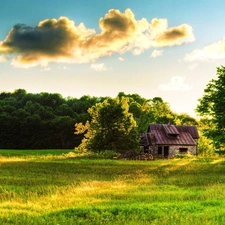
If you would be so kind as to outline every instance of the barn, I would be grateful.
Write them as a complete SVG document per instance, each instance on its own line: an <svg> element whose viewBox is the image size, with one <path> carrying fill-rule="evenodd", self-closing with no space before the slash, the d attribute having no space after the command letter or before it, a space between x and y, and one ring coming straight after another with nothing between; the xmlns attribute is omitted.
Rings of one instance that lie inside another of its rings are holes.
<svg viewBox="0 0 225 225"><path fill-rule="evenodd" d="M152 154L155 158L171 158L175 156L173 155L180 154L185 154L198 155L198 144L199 134L196 126L186 126L167 124L149 124L148 129L146 133L140 135L140 144L143 148L143 152Z"/></svg>

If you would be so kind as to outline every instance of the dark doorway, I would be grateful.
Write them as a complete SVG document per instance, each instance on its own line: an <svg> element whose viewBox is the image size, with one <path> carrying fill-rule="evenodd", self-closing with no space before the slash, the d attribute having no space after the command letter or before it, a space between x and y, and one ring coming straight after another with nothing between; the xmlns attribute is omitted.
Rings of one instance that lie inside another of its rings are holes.
<svg viewBox="0 0 225 225"><path fill-rule="evenodd" d="M168 158L169 154L169 146L164 146L164 157Z"/></svg>
<svg viewBox="0 0 225 225"><path fill-rule="evenodd" d="M161 155L162 155L162 146L159 146L158 149L158 154Z"/></svg>

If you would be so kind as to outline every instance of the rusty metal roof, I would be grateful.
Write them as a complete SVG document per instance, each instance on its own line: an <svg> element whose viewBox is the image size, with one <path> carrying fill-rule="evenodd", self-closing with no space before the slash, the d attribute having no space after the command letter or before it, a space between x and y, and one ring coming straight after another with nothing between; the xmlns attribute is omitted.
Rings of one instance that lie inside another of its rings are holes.
<svg viewBox="0 0 225 225"><path fill-rule="evenodd" d="M199 135L196 127L194 126L180 126L165 124L149 124L148 131L150 133L154 134L154 140L156 144L167 145L195 145L197 144L195 140L193 139L198 139Z"/></svg>
<svg viewBox="0 0 225 225"><path fill-rule="evenodd" d="M180 134L175 125L167 124L162 124L162 126L167 134L169 135L172 134L173 136L173 134L177 135Z"/></svg>
<svg viewBox="0 0 225 225"><path fill-rule="evenodd" d="M165 145L194 145L195 147L196 143L195 141L188 132L184 132L180 133L181 134L176 137L169 137L161 130L156 130L152 131L155 135L156 144Z"/></svg>
<svg viewBox="0 0 225 225"><path fill-rule="evenodd" d="M196 126L176 126L179 131L182 132L189 132L191 134L192 138L197 139L200 137L197 129Z"/></svg>

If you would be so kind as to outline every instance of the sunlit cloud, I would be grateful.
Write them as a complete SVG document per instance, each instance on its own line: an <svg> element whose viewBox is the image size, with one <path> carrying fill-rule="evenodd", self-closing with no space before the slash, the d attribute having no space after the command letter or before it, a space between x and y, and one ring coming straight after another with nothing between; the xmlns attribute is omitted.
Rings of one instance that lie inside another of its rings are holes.
<svg viewBox="0 0 225 225"><path fill-rule="evenodd" d="M183 24L176 27L168 27L168 23L167 19L156 19L156 18L151 21L150 28L150 34L149 32L150 37L153 41L153 46L160 47L171 46L184 44L190 42L194 42L195 38L193 34L193 30L191 26L186 24Z"/></svg>
<svg viewBox="0 0 225 225"><path fill-rule="evenodd" d="M142 48L136 48L132 51L134 55L141 55L144 51L144 49Z"/></svg>
<svg viewBox="0 0 225 225"><path fill-rule="evenodd" d="M161 56L163 52L163 50L154 50L151 55L152 58L155 58Z"/></svg>
<svg viewBox="0 0 225 225"><path fill-rule="evenodd" d="M124 61L124 58L120 57L119 58L118 57L119 61Z"/></svg>
<svg viewBox="0 0 225 225"><path fill-rule="evenodd" d="M107 69L107 67L103 64L105 63L100 63L98 64L91 64L90 68L96 71L106 71Z"/></svg>
<svg viewBox="0 0 225 225"><path fill-rule="evenodd" d="M176 77L172 77L169 83L160 85L159 88L164 91L188 91L192 89L192 86L188 84L185 84L184 81L184 77L178 76L174 76Z"/></svg>
<svg viewBox="0 0 225 225"><path fill-rule="evenodd" d="M0 54L4 56L4 54L11 55L12 64L16 67L20 67L27 68L37 66L48 66L50 62L69 63L94 63L98 58L109 56L115 53L124 53L131 50L134 55L140 55L146 50L153 47L163 47L179 45L194 41L194 37L192 27L186 24L182 24L175 27L169 27L167 19L154 19L149 23L144 17L140 20L136 20L132 11L128 9L123 13L118 10L111 9L104 17L100 18L99 22L100 32L98 33L93 29L86 28L83 22L76 26L75 22L66 17L61 17L58 19L47 19L39 22L36 27L32 27L22 24L15 25L10 31L5 39L0 42Z"/></svg>
<svg viewBox="0 0 225 225"><path fill-rule="evenodd" d="M197 49L195 50L191 53L190 54L186 54L185 59L186 61L203 60L204 61L208 60L225 59L225 39L222 40L214 43L213 43L201 49Z"/></svg>

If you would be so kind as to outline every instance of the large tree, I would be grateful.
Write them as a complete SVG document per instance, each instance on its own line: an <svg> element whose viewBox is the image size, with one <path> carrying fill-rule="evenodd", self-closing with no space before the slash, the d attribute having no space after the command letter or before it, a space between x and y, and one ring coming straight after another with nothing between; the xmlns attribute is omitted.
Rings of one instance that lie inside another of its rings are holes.
<svg viewBox="0 0 225 225"><path fill-rule="evenodd" d="M212 79L207 85L204 91L204 93L203 97L199 100L199 104L196 109L200 116L203 116L207 118L208 124L208 128L204 130L204 135L212 140L216 148L221 150L224 149L225 145L225 67L223 66L222 66L217 68L217 74L218 78L216 79Z"/></svg>
<svg viewBox="0 0 225 225"><path fill-rule="evenodd" d="M133 117L133 114L129 112L128 98L123 97L121 98L114 98L116 99L109 98L100 103L98 103L91 107L88 111L91 117L90 124L88 121L84 126L80 123L75 124L76 134L87 132L82 143L79 147L83 149L88 149L92 151L96 151L113 150L116 152L122 152L127 151L134 150L138 148L138 135L136 127L136 123Z"/></svg>

